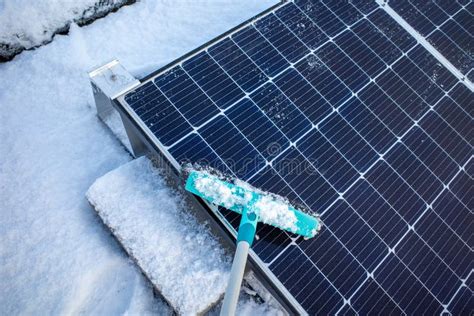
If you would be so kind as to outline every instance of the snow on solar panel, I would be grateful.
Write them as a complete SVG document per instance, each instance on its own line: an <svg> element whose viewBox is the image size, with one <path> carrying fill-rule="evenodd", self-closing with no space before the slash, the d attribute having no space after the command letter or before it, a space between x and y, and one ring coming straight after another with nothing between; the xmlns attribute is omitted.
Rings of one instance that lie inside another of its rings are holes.
<svg viewBox="0 0 474 316"><path fill-rule="evenodd" d="M473 310L473 180L473 92L443 65L379 5L370 1L297 1L286 3L169 67L120 99L122 105L174 163L193 162L205 163L249 182L253 185L284 196L321 214L325 227L315 239L305 240L265 225L258 227L258 238L252 248L262 269L285 287L297 310L313 314L389 313L428 314ZM228 222L235 227L239 220L233 213L220 209ZM469 14L470 3L463 7ZM459 14L458 9L446 14Z"/></svg>

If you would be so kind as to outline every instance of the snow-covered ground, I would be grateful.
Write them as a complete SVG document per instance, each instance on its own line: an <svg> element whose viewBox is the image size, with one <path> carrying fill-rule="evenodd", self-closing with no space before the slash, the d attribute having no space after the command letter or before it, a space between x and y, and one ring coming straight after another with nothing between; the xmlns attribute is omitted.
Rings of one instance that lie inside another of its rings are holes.
<svg viewBox="0 0 474 316"><path fill-rule="evenodd" d="M143 0L82 28L73 25L68 36L57 36L52 43L38 49L21 53L13 60L0 66L0 314L54 314L67 313L120 314L168 313L167 307L161 301L153 297L151 289L99 220L85 199L85 192L95 179L131 159L119 142L99 121L95 115L87 71L116 57L136 76L142 76L261 11L276 1L265 0L229 1L170 1ZM4 0L0 5L0 10L6 6ZM38 2L32 1L24 5L33 5ZM243 308L252 310L250 305Z"/></svg>
<svg viewBox="0 0 474 316"><path fill-rule="evenodd" d="M121 5L132 2L131 0L81 0L69 1L59 0L55 1L45 0L17 0L13 1L9 0L0 0L0 61L4 58L10 58L24 49L28 49L51 41L54 35L59 32L63 32L67 30L71 22L82 24L90 22L97 18L105 15L112 10L120 7Z"/></svg>

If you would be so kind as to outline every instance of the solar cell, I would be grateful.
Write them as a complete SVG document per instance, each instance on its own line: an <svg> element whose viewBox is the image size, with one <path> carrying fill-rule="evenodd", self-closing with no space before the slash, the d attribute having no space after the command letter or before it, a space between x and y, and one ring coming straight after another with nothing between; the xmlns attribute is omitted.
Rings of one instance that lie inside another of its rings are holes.
<svg viewBox="0 0 474 316"><path fill-rule="evenodd" d="M437 49L472 82L474 82L474 77L473 73L468 71L474 68L474 43L473 20L472 11L473 3L470 1L459 2L455 1L426 1L422 0L402 1L396 1L392 0L387 3L414 28L418 32L424 37Z"/></svg>
<svg viewBox="0 0 474 316"><path fill-rule="evenodd" d="M145 134L158 143L177 169L183 161L207 164L261 188L282 195L320 214L326 227L315 239L305 240L265 225L259 226L253 252L259 259L260 269L271 276L275 287L284 286L283 294L292 297L295 311L312 314L431 313L450 312L454 314L473 309L473 201L473 92L466 82L461 82L441 61L422 45L393 18L385 7L366 0L346 1L298 1L284 3L264 16L243 26L165 69L120 99L121 105L139 124ZM389 5L431 41L439 34L446 37L449 29L460 32L448 39L463 55L471 46L463 38L469 35L469 25L463 23L472 5L443 1L426 3L422 1L400 2L390 1ZM220 208L221 218L235 228L239 219L235 214Z"/></svg>

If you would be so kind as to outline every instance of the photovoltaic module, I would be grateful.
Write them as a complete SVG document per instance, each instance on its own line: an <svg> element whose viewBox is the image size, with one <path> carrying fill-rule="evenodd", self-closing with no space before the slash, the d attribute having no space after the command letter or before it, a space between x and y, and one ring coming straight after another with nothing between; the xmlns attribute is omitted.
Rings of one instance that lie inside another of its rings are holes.
<svg viewBox="0 0 474 316"><path fill-rule="evenodd" d="M281 4L175 62L144 80L139 87L117 99L116 106L133 120L140 131L178 169L183 162L206 164L244 180L255 186L286 197L321 215L325 227L316 238L305 240L261 224L251 253L253 262L268 278L294 313L323 314L412 314L469 313L474 310L473 199L473 114L474 110L472 33L474 6L471 1L310 1L296 0ZM237 216L220 208L220 219L232 235L239 220Z"/></svg>

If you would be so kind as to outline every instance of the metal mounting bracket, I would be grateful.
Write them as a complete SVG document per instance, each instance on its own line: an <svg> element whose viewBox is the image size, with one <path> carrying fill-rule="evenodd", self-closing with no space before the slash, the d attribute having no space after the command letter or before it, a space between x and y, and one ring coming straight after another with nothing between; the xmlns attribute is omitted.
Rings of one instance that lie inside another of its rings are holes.
<svg viewBox="0 0 474 316"><path fill-rule="evenodd" d="M145 153L145 146L127 118L126 118L115 109L113 100L125 93L139 86L141 82L131 75L116 59L98 68L88 72L91 83L97 112L98 117L102 120L132 153L136 157L140 156Z"/></svg>

